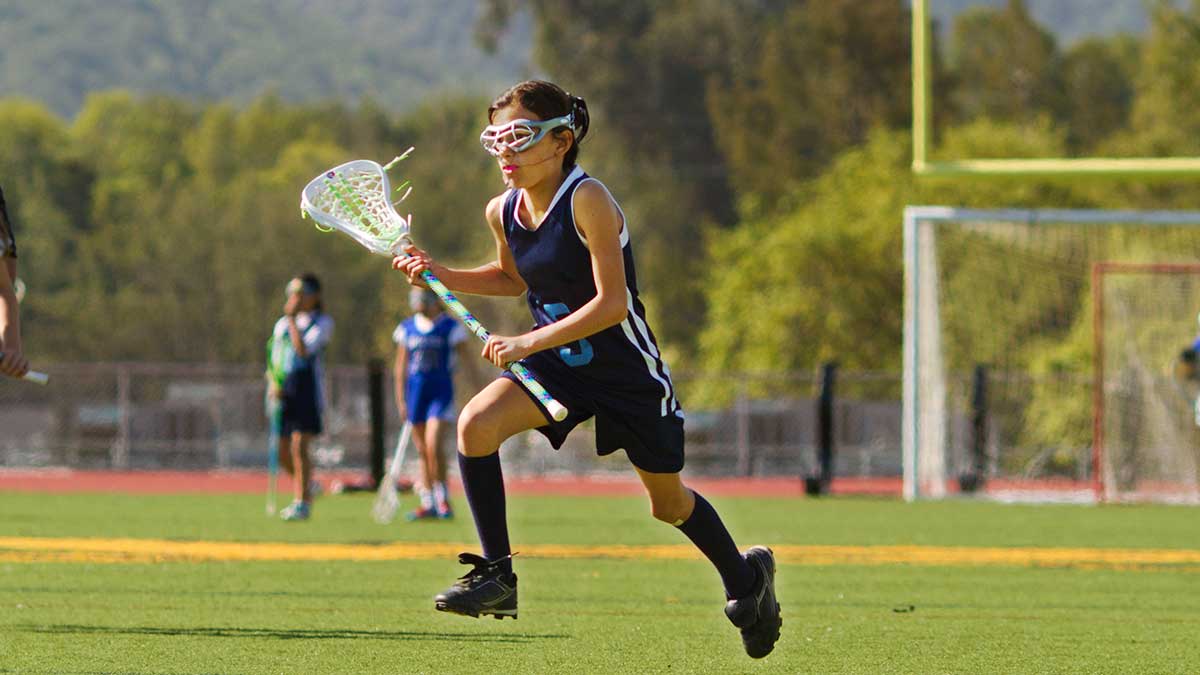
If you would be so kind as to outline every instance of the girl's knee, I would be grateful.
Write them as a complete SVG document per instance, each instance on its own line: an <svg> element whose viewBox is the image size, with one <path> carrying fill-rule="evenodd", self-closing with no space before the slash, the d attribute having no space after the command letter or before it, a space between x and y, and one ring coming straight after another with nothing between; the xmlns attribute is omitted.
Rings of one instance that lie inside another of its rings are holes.
<svg viewBox="0 0 1200 675"><path fill-rule="evenodd" d="M674 525L679 525L691 515L694 504L690 491L685 488L679 491L668 494L650 495L651 511L654 518L663 522Z"/></svg>
<svg viewBox="0 0 1200 675"><path fill-rule="evenodd" d="M460 414L457 425L458 449L461 454L468 456L484 456L496 451L500 445L496 437L495 425L490 423L485 412L468 405Z"/></svg>

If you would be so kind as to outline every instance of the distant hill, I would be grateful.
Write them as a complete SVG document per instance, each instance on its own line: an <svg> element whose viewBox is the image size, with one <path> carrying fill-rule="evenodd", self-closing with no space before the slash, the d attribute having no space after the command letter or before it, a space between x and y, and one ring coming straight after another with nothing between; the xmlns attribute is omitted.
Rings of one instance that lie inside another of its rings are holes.
<svg viewBox="0 0 1200 675"><path fill-rule="evenodd" d="M493 56L485 53L473 41L477 0L59 0L7 0L0 2L0 96L22 96L41 101L63 116L73 116L89 91L123 87L138 92L165 92L199 99L245 101L268 89L290 100L357 99L365 94L391 107L406 108L434 92L449 90L490 93L529 73L531 20L520 16Z"/></svg>
<svg viewBox="0 0 1200 675"><path fill-rule="evenodd" d="M1148 14L1145 0L1025 0L1025 4L1036 21L1055 35L1060 47L1069 46L1080 39L1094 35L1109 35L1119 33L1143 34L1148 25ZM950 26L952 18L971 6L1003 7L1010 0L930 0L929 6L932 14L946 27ZM1177 0L1177 4L1186 5L1188 0Z"/></svg>

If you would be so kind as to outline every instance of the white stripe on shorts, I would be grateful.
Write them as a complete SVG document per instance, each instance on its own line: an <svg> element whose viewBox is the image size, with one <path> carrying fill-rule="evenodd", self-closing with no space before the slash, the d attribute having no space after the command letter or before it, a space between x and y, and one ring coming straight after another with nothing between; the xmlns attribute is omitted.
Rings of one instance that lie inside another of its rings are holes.
<svg viewBox="0 0 1200 675"><path fill-rule="evenodd" d="M661 416L665 416L676 407L669 370L662 360L654 343L650 338L648 327L642 319L635 311L631 291L626 287L627 301L627 317L621 324L622 329L628 339L638 350L646 364L649 374L663 386L664 395L661 401ZM643 348L635 335L635 329L648 348ZM660 364L665 378L657 372Z"/></svg>

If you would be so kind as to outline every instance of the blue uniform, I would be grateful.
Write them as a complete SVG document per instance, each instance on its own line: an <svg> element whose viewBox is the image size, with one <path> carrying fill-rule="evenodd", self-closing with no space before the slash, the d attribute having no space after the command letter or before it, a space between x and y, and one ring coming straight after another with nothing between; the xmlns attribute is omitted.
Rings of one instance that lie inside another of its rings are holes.
<svg viewBox="0 0 1200 675"><path fill-rule="evenodd" d="M1193 411L1194 413L1194 422L1198 428L1200 425L1200 396L1197 396L1194 401ZM1193 342L1191 346L1192 351L1199 355L1200 355L1200 336L1198 336Z"/></svg>
<svg viewBox="0 0 1200 675"><path fill-rule="evenodd" d="M538 428L558 449L574 426L595 415L597 450L602 456L623 448L635 465L647 471L663 473L679 471L683 465L683 415L668 368L661 355L638 294L635 268L627 225L623 221L620 236L625 271L627 316L622 322L576 342L533 354L521 361L537 379L570 412L566 420L555 423L545 409L548 425ZM537 328L548 325L581 308L597 295L589 249L574 220L573 196L580 183L594 180L576 166L564 181L541 223L534 228L519 220L520 189L507 192L501 217L505 236L519 272L528 286L527 301ZM516 380L506 370L504 376Z"/></svg>
<svg viewBox="0 0 1200 675"><path fill-rule="evenodd" d="M427 323L412 316L399 324L393 334L393 340L407 351L405 393L409 422L422 423L430 419L451 419L455 416L453 381L454 348L467 339L466 331L459 322L444 313Z"/></svg>

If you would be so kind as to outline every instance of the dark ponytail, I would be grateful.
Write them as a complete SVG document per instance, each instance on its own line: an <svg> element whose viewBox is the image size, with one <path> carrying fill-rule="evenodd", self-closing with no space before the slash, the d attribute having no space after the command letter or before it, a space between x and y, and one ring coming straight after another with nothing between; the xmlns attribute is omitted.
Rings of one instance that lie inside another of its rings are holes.
<svg viewBox="0 0 1200 675"><path fill-rule="evenodd" d="M581 97L568 94L571 105L571 112L574 118L574 144L564 159L565 165L573 166L578 153L578 147L588 132L590 123L590 117L585 100Z"/></svg>
<svg viewBox="0 0 1200 675"><path fill-rule="evenodd" d="M323 304L320 298L321 290L321 284L319 278L314 274L310 272L305 272L298 277L302 283L303 292L310 294L314 294L318 296L315 306L317 313L323 312Z"/></svg>
<svg viewBox="0 0 1200 675"><path fill-rule="evenodd" d="M539 121L572 114L574 119L573 128L564 126L554 130L555 135L569 130L573 132L573 142L563 158L563 170L568 169L576 164L579 151L579 144L588 132L590 118L586 103L583 98L569 94L557 85L546 81L530 80L515 85L496 98L488 108L488 118L490 124L496 111L516 103L533 113Z"/></svg>

